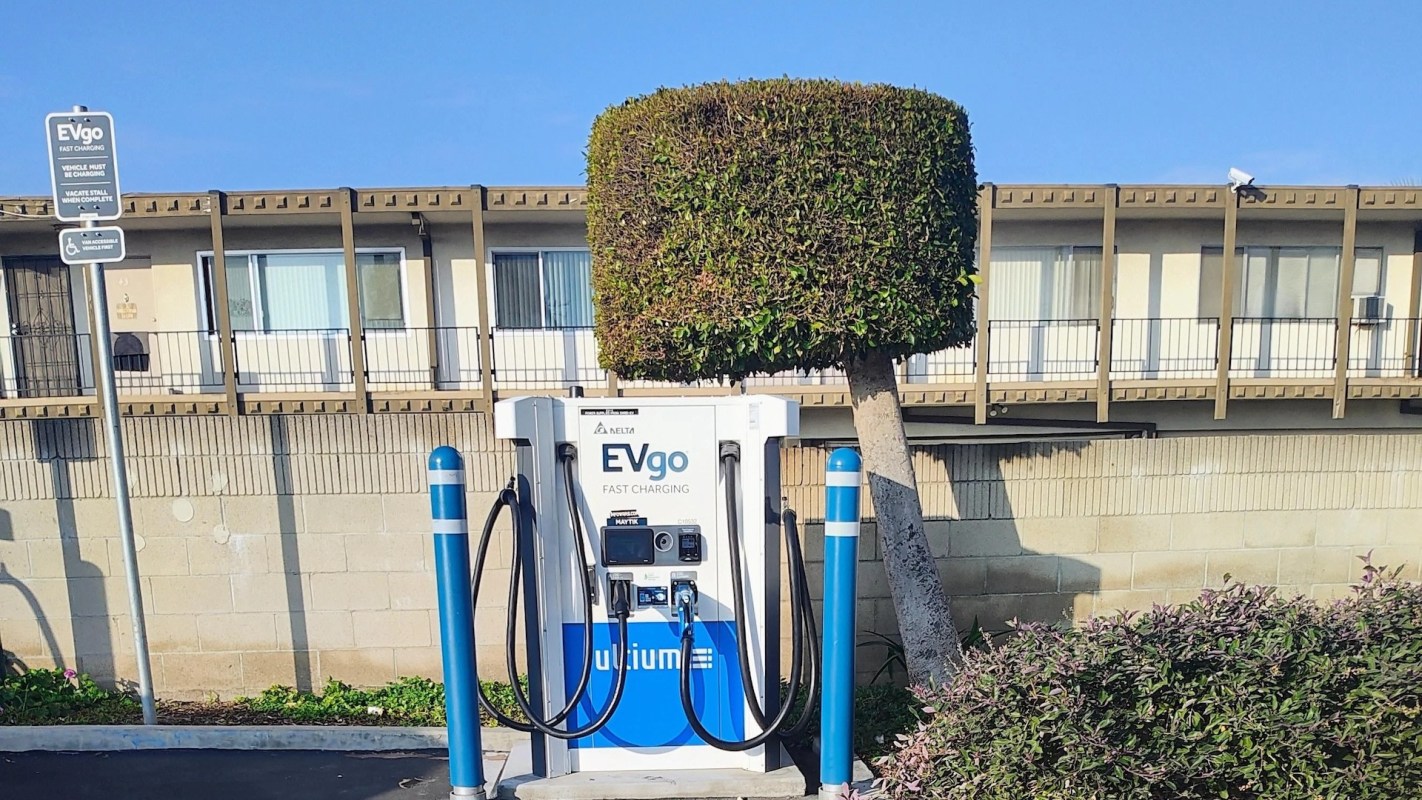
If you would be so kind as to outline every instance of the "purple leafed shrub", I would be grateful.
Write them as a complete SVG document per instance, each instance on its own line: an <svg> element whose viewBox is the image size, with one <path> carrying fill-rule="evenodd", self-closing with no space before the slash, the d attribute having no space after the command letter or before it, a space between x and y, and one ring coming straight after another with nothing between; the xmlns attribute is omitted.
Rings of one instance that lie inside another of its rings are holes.
<svg viewBox="0 0 1422 800"><path fill-rule="evenodd" d="M878 761L888 797L993 800L1194 800L1203 798L1277 800L1387 800L1422 796L1422 588L1365 563L1364 577L1353 597L1328 604L1279 597L1273 590L1236 585L1204 593L1196 603L1095 620L1072 632L1028 624L1001 646L968 654L963 670L945 687L917 691L925 715L917 730L901 736L898 751Z"/></svg>

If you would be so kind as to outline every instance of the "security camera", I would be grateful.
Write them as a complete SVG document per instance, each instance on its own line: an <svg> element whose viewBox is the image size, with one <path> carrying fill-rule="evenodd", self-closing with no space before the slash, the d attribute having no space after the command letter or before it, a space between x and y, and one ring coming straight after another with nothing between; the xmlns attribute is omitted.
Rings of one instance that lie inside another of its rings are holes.
<svg viewBox="0 0 1422 800"><path fill-rule="evenodd" d="M1237 168L1230 167L1228 174L1229 189L1236 192L1241 188L1247 186L1252 186L1254 180L1253 176Z"/></svg>

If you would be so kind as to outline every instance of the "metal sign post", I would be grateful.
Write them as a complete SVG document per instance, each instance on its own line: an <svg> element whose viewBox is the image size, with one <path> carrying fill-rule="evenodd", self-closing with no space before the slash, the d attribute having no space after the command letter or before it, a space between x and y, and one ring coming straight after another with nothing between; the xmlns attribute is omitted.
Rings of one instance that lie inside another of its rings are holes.
<svg viewBox="0 0 1422 800"><path fill-rule="evenodd" d="M88 112L84 106L75 106L71 112L50 114L46 118L56 218L80 222L84 228L60 233L61 257L66 263L86 263L92 313L93 332L98 346L98 372L96 380L104 410L103 418L124 560L144 724L157 723L134 533L115 382L103 258L124 258L122 231L116 227L99 228L96 221L117 219L121 212L112 116L103 112ZM65 248L71 244L75 250L71 255Z"/></svg>

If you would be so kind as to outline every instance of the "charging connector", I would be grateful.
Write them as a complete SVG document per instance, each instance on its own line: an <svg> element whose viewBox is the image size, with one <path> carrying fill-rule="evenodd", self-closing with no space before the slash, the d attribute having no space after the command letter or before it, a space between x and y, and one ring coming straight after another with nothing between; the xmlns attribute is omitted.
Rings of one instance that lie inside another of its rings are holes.
<svg viewBox="0 0 1422 800"><path fill-rule="evenodd" d="M683 629L683 638L689 634L696 615L696 607L699 600L699 594L696 584L694 574L682 573L674 573L671 578L671 594L678 617Z"/></svg>
<svg viewBox="0 0 1422 800"><path fill-rule="evenodd" d="M609 608L614 619L623 620L627 619L636 608L636 602L632 587L633 577L632 573L608 573L609 591Z"/></svg>

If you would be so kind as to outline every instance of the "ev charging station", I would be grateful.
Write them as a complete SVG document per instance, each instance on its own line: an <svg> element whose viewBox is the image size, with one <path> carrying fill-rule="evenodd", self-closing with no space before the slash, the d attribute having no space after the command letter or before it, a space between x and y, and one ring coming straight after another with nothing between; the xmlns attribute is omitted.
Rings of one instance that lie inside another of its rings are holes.
<svg viewBox="0 0 1422 800"><path fill-rule="evenodd" d="M818 698L821 655L794 512L782 507L780 456L785 439L799 434L799 408L795 402L766 394L723 397L638 398L522 397L499 401L494 408L495 435L514 444L517 470L486 514L471 572L461 458L449 447L431 455L431 492L440 575L452 773L456 739L475 742L466 761L477 758L478 724L473 702L503 725L531 734L529 774L500 780L500 797L562 796L529 792L529 782L587 773L655 776L660 783L681 771L740 770L736 775L785 774L791 765L780 738L807 730ZM495 529L502 518L510 522L508 616L504 631L474 631L480 644L503 641L508 676L524 720L507 716L485 698L472 674L472 609L478 605ZM853 597L843 633L824 643L845 654L852 683ZM454 797L483 797L482 773L476 768L455 782ZM790 672L781 675L781 611L790 608ZM852 477L856 520L826 533L857 538L858 456ZM526 653L527 693L518 688L519 651ZM802 689L813 700L796 714L790 700ZM473 573L470 592L445 589ZM787 572L789 596L782 596L781 569Z"/></svg>
<svg viewBox="0 0 1422 800"><path fill-rule="evenodd" d="M798 435L798 406L768 395L723 398L605 399L530 397L502 401L495 406L495 434L516 445L518 505L521 558L534 566L522 587L531 700L536 716L550 720L575 698L565 730L590 730L612 703L617 705L603 725L579 738L565 739L541 730L533 733L534 773L546 777L593 771L735 767L763 773L783 766L778 741L739 751L718 749L700 737L681 707L682 674L688 675L694 720L718 739L739 742L759 732L753 701L770 717L779 709L780 529L779 451L784 437ZM730 533L740 533L740 603L736 603ZM741 675L737 633L745 636L750 675ZM591 597L591 654L585 649L587 598ZM691 626L690 647L682 648L687 615Z"/></svg>

